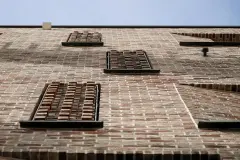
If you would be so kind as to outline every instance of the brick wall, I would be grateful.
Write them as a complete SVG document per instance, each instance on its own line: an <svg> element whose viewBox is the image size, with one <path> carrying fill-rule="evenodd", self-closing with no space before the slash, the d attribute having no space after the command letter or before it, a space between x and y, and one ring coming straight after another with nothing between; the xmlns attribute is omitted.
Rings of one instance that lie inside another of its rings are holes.
<svg viewBox="0 0 240 160"><path fill-rule="evenodd" d="M239 47L212 47L208 57L203 57L199 48L179 46L178 42L171 34L172 32L181 33L189 32L200 33L222 32L240 33L240 29L161 29L102 29L84 28L43 30L38 28L23 29L19 28L0 28L1 35L0 44L0 156L34 160L39 159L49 160L80 159L90 160L96 158L102 160L112 160L133 159L134 155L140 159L151 159L159 157L173 159L173 154L183 153L199 157L197 153L220 154L223 159L231 160L239 158L240 139L239 132L233 131L206 130L197 128L195 122L199 116L204 119L218 116L215 110L224 111L230 110L233 114L239 106L240 98L239 94L228 92L220 93L219 91L203 89L196 87L178 85L180 80L190 80L198 83L207 80L214 84L220 81L233 84L240 81ZM74 81L81 82L94 81L101 84L100 115L100 120L104 121L104 128L92 131L49 129L28 129L19 127L19 120L27 120L31 113L40 95L45 84L53 81L68 82ZM110 50L138 50L142 49L147 52L154 68L159 68L162 73L154 75L134 75L106 74L102 71L106 66L106 52ZM75 30L80 32L85 30L102 33L104 45L103 47L64 47L60 44ZM206 115L206 110L213 115Z"/></svg>
<svg viewBox="0 0 240 160"><path fill-rule="evenodd" d="M181 83L179 84L186 85L202 88L211 89L225 91L240 92L240 84L227 84L211 83L191 83L189 84L185 83Z"/></svg>
<svg viewBox="0 0 240 160"><path fill-rule="evenodd" d="M214 41L219 42L240 42L240 34L236 34L232 33L226 34L210 33L172 33L174 34L188 36L195 37L204 38L208 38Z"/></svg>

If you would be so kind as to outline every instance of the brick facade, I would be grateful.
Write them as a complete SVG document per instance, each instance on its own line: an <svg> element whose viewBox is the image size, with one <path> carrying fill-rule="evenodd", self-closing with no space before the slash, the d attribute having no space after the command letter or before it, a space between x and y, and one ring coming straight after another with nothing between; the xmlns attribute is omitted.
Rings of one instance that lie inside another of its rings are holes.
<svg viewBox="0 0 240 160"><path fill-rule="evenodd" d="M187 36L176 35L171 33L213 33L217 34L228 33L240 34L240 29L214 29L155 28L133 29L116 28L112 29L108 28L54 28L50 30L43 30L39 28L0 28L1 35L0 40L0 149L0 156L34 160L39 159L49 160L62 159L75 160L84 158L89 159L129 159L158 159L163 158L176 159L182 154L197 157L207 157L203 154L215 155L220 154L222 160L237 160L240 156L240 135L238 130L209 130L197 128L197 121L203 119L226 119L221 114L229 113L239 121L239 105L240 97L238 92L229 92L180 85L180 83L205 83L240 84L240 47L209 47L208 57L202 57L201 48L179 46L177 38L182 37L188 40ZM104 121L104 128L96 130L56 129L28 129L20 128L18 121L28 119L38 99L45 84L53 81L68 82L76 81L82 83L93 81L101 84L100 120ZM154 68L159 68L161 73L153 75L143 75L106 74L102 71L106 65L106 52L110 50L140 50L146 50ZM65 41L69 34L75 31L82 32L86 30L101 33L104 46L96 47L62 47L60 43Z"/></svg>
<svg viewBox="0 0 240 160"><path fill-rule="evenodd" d="M221 33L172 33L174 34L188 36L196 37L201 38L207 38L217 42L240 42L240 34L230 33L223 34Z"/></svg>
<svg viewBox="0 0 240 160"><path fill-rule="evenodd" d="M209 89L212 89L225 91L240 92L240 84L226 84L210 83L191 83L187 84L185 83L181 83L179 84L186 85L197 87Z"/></svg>

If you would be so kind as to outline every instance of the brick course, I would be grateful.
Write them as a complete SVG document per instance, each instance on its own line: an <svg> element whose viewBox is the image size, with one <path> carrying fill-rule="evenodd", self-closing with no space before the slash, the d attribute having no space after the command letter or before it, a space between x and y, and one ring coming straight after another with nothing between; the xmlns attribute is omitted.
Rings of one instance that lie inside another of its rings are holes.
<svg viewBox="0 0 240 160"><path fill-rule="evenodd" d="M152 155L161 156L159 155L170 156L174 153L184 153L188 154L206 151L210 154L220 154L221 158L236 159L240 157L239 150L240 139L239 132L233 131L203 130L196 128L195 124L198 119L197 112L204 118L210 118L198 107L199 111L194 110L193 102L197 102L203 107L212 112L220 107L214 103L219 103L223 106L228 106L226 111L237 109L240 99L239 95L225 92L216 98L217 93L207 90L208 98L196 98L205 94L198 88L177 85L182 81L198 83L208 81L212 83L223 81L229 84L239 82L240 76L239 47L210 47L208 57L202 57L201 48L179 46L177 39L171 33L191 32L196 33L240 33L240 29L147 29L109 29L101 28L95 29L87 28L91 32L102 32L103 47L64 47L60 45L69 34L76 30L81 32L87 29L65 29L43 30L39 28L24 29L20 28L0 28L0 32L4 32L0 39L0 146L0 156L31 159L49 157L53 159L74 157L85 157L90 159L96 155L100 159L104 157L111 160L114 155L118 153L118 159L122 159L123 156L132 157L136 152L138 157L146 156L150 159ZM104 120L104 129L89 131L75 130L29 129L20 128L18 121L28 119L45 84L53 81L70 82L74 81L81 82L94 81L102 84L101 99L100 120ZM105 66L105 55L108 50L138 50L142 49L147 52L154 68L159 68L162 73L155 75L112 75L104 74L102 70ZM223 98L232 100L227 101Z"/></svg>
<svg viewBox="0 0 240 160"><path fill-rule="evenodd" d="M225 34L219 33L220 34L216 33L172 33L175 34L179 35L188 36L202 38L207 38L217 42L240 42L240 34L230 33L223 33Z"/></svg>
<svg viewBox="0 0 240 160"><path fill-rule="evenodd" d="M179 83L182 85L187 85L195 87L210 89L225 91L238 92L240 92L240 84L228 84L218 83L214 82L216 83L188 83L190 84L186 83Z"/></svg>

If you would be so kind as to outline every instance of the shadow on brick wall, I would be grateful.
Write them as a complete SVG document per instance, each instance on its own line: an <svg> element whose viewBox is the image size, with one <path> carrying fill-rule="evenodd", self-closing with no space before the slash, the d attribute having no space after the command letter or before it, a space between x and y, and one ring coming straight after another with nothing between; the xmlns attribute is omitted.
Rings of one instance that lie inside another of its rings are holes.
<svg viewBox="0 0 240 160"><path fill-rule="evenodd" d="M81 51L73 51L61 50L62 45L56 48L57 49L47 50L38 50L39 45L34 43L31 43L29 47L26 49L12 49L11 46L14 42L7 42L0 50L0 62L14 62L24 64L36 64L34 65L40 64L57 65L61 65L73 67L84 67L101 68L101 69L105 67L105 52L99 51L91 51L87 48L81 48Z"/></svg>

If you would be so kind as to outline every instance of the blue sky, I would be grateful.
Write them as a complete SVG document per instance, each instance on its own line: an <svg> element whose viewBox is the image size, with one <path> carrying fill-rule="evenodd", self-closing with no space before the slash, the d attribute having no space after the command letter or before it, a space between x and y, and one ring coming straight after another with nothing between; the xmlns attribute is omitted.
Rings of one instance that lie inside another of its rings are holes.
<svg viewBox="0 0 240 160"><path fill-rule="evenodd" d="M43 21L50 21L54 25L240 25L240 0L0 0L0 25L41 25Z"/></svg>

